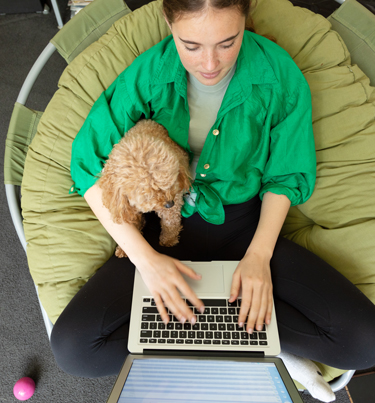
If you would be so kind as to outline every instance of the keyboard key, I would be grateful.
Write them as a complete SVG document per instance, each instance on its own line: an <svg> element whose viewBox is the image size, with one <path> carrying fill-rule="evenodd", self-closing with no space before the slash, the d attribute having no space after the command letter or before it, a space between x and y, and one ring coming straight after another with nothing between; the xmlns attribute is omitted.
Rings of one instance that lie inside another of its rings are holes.
<svg viewBox="0 0 375 403"><path fill-rule="evenodd" d="M201 323L206 322L206 315L198 315L198 321Z"/></svg>
<svg viewBox="0 0 375 403"><path fill-rule="evenodd" d="M205 309L203 313L204 315L208 315L212 312L210 312L210 308L206 307L205 308Z"/></svg>
<svg viewBox="0 0 375 403"><path fill-rule="evenodd" d="M206 339L212 339L213 337L213 332L209 331L206 331L205 334Z"/></svg>
<svg viewBox="0 0 375 403"><path fill-rule="evenodd" d="M241 340L240 343L242 345L248 345L249 344L248 340Z"/></svg>
<svg viewBox="0 0 375 403"><path fill-rule="evenodd" d="M157 340L153 338L152 339L148 339L149 341L149 343L154 343L152 344L157 343Z"/></svg>
<svg viewBox="0 0 375 403"><path fill-rule="evenodd" d="M178 344L184 344L184 340L182 339L177 339L176 342Z"/></svg>
<svg viewBox="0 0 375 403"><path fill-rule="evenodd" d="M263 346L264 346L268 345L267 341L260 341L259 344Z"/></svg>
<svg viewBox="0 0 375 403"><path fill-rule="evenodd" d="M239 345L239 340L231 340L231 344L234 345Z"/></svg>
<svg viewBox="0 0 375 403"><path fill-rule="evenodd" d="M245 340L249 339L249 334L246 332L241 332L241 339Z"/></svg>
<svg viewBox="0 0 375 403"><path fill-rule="evenodd" d="M174 339L178 338L178 331L171 331L170 337Z"/></svg>
<svg viewBox="0 0 375 403"><path fill-rule="evenodd" d="M227 308L221 308L219 309L220 315L227 315L228 311L227 312Z"/></svg>
<svg viewBox="0 0 375 403"><path fill-rule="evenodd" d="M152 337L152 331L142 330L141 329L140 336L141 338L145 338Z"/></svg>
<svg viewBox="0 0 375 403"><path fill-rule="evenodd" d="M158 323L158 329L160 330L164 330L166 327L164 323Z"/></svg>
<svg viewBox="0 0 375 403"><path fill-rule="evenodd" d="M212 315L208 315L207 318L207 322L212 323L215 321L215 317Z"/></svg>
<svg viewBox="0 0 375 403"><path fill-rule="evenodd" d="M173 339L168 339L167 342L167 344L174 344L175 342L175 340Z"/></svg>
<svg viewBox="0 0 375 403"><path fill-rule="evenodd" d="M215 340L217 339L213 340L213 344L218 345L222 344L221 343L221 340Z"/></svg>
<svg viewBox="0 0 375 403"><path fill-rule="evenodd" d="M203 339L204 337L204 332L202 331L198 331L197 334L197 338L199 339Z"/></svg>
<svg viewBox="0 0 375 403"><path fill-rule="evenodd" d="M143 307L142 309L142 313L145 314L158 314L158 309L155 307Z"/></svg>
<svg viewBox="0 0 375 403"><path fill-rule="evenodd" d="M165 338L169 338L170 336L169 337L170 332L168 331L162 331L162 337Z"/></svg>
<svg viewBox="0 0 375 403"><path fill-rule="evenodd" d="M145 330L148 329L149 323L147 322L142 322L141 325L141 329Z"/></svg>
<svg viewBox="0 0 375 403"><path fill-rule="evenodd" d="M190 324L192 323L184 323L183 326L184 330L191 330L192 325Z"/></svg>
<svg viewBox="0 0 375 403"><path fill-rule="evenodd" d="M204 340L203 343L206 344L210 344L213 342L210 340Z"/></svg>
<svg viewBox="0 0 375 403"><path fill-rule="evenodd" d="M142 338L140 339L140 343L147 343L148 341L148 339Z"/></svg>
<svg viewBox="0 0 375 403"><path fill-rule="evenodd" d="M156 306L156 304L154 300L155 299L151 299L151 304L152 306Z"/></svg>
<svg viewBox="0 0 375 403"><path fill-rule="evenodd" d="M161 336L161 332L159 330L155 330L153 333L153 337L156 338L160 338Z"/></svg>
<svg viewBox="0 0 375 403"><path fill-rule="evenodd" d="M206 308L207 307L214 307L227 306L226 300L224 299L202 299L202 301Z"/></svg>
<svg viewBox="0 0 375 403"><path fill-rule="evenodd" d="M196 332L194 331L188 331L188 338L191 339L195 339L196 337Z"/></svg>
<svg viewBox="0 0 375 403"><path fill-rule="evenodd" d="M201 330L203 331L208 330L208 323L202 323L201 326Z"/></svg>
<svg viewBox="0 0 375 403"><path fill-rule="evenodd" d="M155 315L149 314L145 314L143 315L142 316L142 322L147 322L145 321L151 322L155 321Z"/></svg>
<svg viewBox="0 0 375 403"><path fill-rule="evenodd" d="M224 332L223 334L223 338L226 339L230 339L231 337L231 336L230 332Z"/></svg>
<svg viewBox="0 0 375 403"><path fill-rule="evenodd" d="M175 324L175 329L177 330L181 330L183 326L182 327L182 323L178 323L180 322L176 323Z"/></svg>
<svg viewBox="0 0 375 403"><path fill-rule="evenodd" d="M232 332L232 339L238 340L240 337L240 336L239 332Z"/></svg>
<svg viewBox="0 0 375 403"><path fill-rule="evenodd" d="M216 323L223 323L224 319L225 318L221 315L217 315L215 318Z"/></svg>
<svg viewBox="0 0 375 403"><path fill-rule="evenodd" d="M229 300L227 306L230 307L237 307L237 300L236 300L232 302L229 302Z"/></svg>
<svg viewBox="0 0 375 403"><path fill-rule="evenodd" d="M158 322L162 322L162 319L160 315L156 315L156 321Z"/></svg>
<svg viewBox="0 0 375 403"><path fill-rule="evenodd" d="M173 322L169 322L167 325L167 329L169 330L173 330L174 328L174 323Z"/></svg>
<svg viewBox="0 0 375 403"><path fill-rule="evenodd" d="M227 330L230 331L234 331L235 327L236 326L232 323L228 324L227 325Z"/></svg>
<svg viewBox="0 0 375 403"><path fill-rule="evenodd" d="M164 339L158 339L158 343L166 343L166 340Z"/></svg>
<svg viewBox="0 0 375 403"><path fill-rule="evenodd" d="M192 330L200 330L200 324L199 323L195 323L192 327Z"/></svg>
<svg viewBox="0 0 375 403"><path fill-rule="evenodd" d="M258 345L258 341L252 340L250 340L250 345Z"/></svg>
<svg viewBox="0 0 375 403"><path fill-rule="evenodd" d="M267 340L267 334L263 332L259 332L259 339L262 340Z"/></svg>
<svg viewBox="0 0 375 403"><path fill-rule="evenodd" d="M228 308L228 314L231 315L235 315L236 313L236 308L232 307Z"/></svg>
<svg viewBox="0 0 375 403"><path fill-rule="evenodd" d="M216 331L217 329L217 324L215 323L211 323L209 326L210 331Z"/></svg>
<svg viewBox="0 0 375 403"><path fill-rule="evenodd" d="M151 301L151 299L149 298L143 298L143 302L148 303L152 302Z"/></svg>
<svg viewBox="0 0 375 403"><path fill-rule="evenodd" d="M219 313L219 308L211 308L211 314L216 315Z"/></svg>
<svg viewBox="0 0 375 403"><path fill-rule="evenodd" d="M224 317L224 321L227 323L231 323L232 321L232 316L227 315L225 316Z"/></svg>
<svg viewBox="0 0 375 403"><path fill-rule="evenodd" d="M152 322L149 324L149 328L154 330L157 329L157 323L156 322Z"/></svg>
<svg viewBox="0 0 375 403"><path fill-rule="evenodd" d="M224 324L220 324L219 323L218 328L220 331L225 331L226 329L226 325Z"/></svg>
<svg viewBox="0 0 375 403"><path fill-rule="evenodd" d="M250 334L250 339L254 340L258 339L258 335L257 332L252 332L254 333Z"/></svg>
<svg viewBox="0 0 375 403"><path fill-rule="evenodd" d="M194 340L194 344L202 344L202 340L198 339L199 340Z"/></svg>
<svg viewBox="0 0 375 403"><path fill-rule="evenodd" d="M185 331L179 331L179 338L184 339L187 337L187 332Z"/></svg>
<svg viewBox="0 0 375 403"><path fill-rule="evenodd" d="M186 339L185 342L185 344L193 344L193 339Z"/></svg>
<svg viewBox="0 0 375 403"><path fill-rule="evenodd" d="M214 332L214 335L215 339L222 339L222 332Z"/></svg>
<svg viewBox="0 0 375 403"><path fill-rule="evenodd" d="M229 345L230 344L230 340L223 340L221 341L222 345Z"/></svg>

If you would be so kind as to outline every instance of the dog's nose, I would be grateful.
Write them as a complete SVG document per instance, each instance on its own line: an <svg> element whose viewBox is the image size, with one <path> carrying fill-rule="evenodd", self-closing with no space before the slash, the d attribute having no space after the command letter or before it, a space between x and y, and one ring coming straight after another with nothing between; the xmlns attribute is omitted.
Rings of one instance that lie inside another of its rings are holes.
<svg viewBox="0 0 375 403"><path fill-rule="evenodd" d="M172 200L170 201L168 201L165 205L164 207L167 208L172 208L174 205L174 201Z"/></svg>

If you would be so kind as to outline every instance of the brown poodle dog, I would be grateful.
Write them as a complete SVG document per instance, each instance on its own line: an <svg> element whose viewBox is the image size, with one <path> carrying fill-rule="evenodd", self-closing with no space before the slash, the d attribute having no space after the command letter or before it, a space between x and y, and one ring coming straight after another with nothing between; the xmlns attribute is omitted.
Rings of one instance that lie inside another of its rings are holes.
<svg viewBox="0 0 375 403"><path fill-rule="evenodd" d="M189 190L190 186L189 161L188 154L170 138L166 129L159 124L151 120L141 120L133 128L129 130L117 145L115 145L105 165L98 183L103 192L102 199L104 206L108 208L114 222L120 224L125 222L134 225L141 231L144 225L143 213L155 211L161 219L161 226L160 245L171 247L178 243L181 229L181 208L183 204L183 194ZM117 245L116 256L121 257L127 256L121 248Z"/></svg>

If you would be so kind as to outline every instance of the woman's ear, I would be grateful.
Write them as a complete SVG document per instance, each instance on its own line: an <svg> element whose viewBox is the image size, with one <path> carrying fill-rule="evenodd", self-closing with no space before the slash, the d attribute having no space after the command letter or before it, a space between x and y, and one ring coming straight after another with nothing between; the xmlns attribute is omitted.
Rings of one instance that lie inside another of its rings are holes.
<svg viewBox="0 0 375 403"><path fill-rule="evenodd" d="M165 20L167 24L171 31L172 31L171 25L168 20L164 12L164 11L163 9L162 13Z"/></svg>

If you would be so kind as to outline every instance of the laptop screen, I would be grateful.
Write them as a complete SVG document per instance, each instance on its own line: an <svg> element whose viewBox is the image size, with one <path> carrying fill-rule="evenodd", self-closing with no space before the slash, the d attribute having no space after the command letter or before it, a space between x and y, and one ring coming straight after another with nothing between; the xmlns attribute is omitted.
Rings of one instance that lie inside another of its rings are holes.
<svg viewBox="0 0 375 403"><path fill-rule="evenodd" d="M233 403L240 402L265 403L293 403L274 363L244 362L225 360L209 361L177 359L157 359L134 359L129 373L119 398L118 403L191 403L224 402Z"/></svg>

